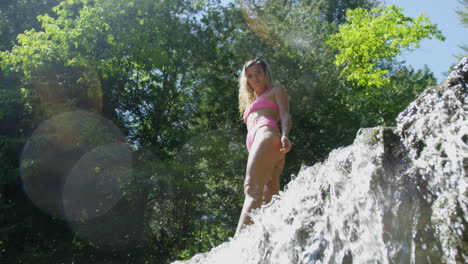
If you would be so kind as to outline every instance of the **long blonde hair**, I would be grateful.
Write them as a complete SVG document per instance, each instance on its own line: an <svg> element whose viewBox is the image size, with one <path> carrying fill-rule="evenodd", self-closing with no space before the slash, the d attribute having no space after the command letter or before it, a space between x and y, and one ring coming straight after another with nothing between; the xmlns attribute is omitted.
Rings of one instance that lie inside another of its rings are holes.
<svg viewBox="0 0 468 264"><path fill-rule="evenodd" d="M253 102L256 98L255 92L253 88L248 84L246 73L247 69L252 66L257 64L261 66L264 71L266 75L267 86L270 87L273 83L270 70L268 64L264 59L260 58L255 58L255 59L247 61L244 65L241 73L239 79L239 110L240 118L243 118L244 113Z"/></svg>

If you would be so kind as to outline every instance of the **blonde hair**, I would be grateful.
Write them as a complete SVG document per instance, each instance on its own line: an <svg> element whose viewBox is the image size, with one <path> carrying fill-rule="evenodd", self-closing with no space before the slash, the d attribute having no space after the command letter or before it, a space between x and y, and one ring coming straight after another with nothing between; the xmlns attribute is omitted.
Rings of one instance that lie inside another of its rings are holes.
<svg viewBox="0 0 468 264"><path fill-rule="evenodd" d="M268 64L264 59L260 58L255 58L255 59L247 61L244 65L241 73L239 79L239 110L240 118L243 118L244 113L253 102L256 98L254 89L248 84L246 73L247 69L252 66L257 64L261 66L264 71L266 75L267 86L270 87L273 83L271 75Z"/></svg>

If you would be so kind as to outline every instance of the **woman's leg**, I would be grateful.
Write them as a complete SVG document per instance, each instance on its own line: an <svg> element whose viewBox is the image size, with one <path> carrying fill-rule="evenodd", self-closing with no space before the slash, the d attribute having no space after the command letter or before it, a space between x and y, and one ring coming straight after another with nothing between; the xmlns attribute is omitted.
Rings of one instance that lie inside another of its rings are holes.
<svg viewBox="0 0 468 264"><path fill-rule="evenodd" d="M271 200L273 195L277 195L279 193L280 187L280 176L284 168L285 160L285 154L281 154L281 159L276 163L271 177L267 184L265 186L263 194L263 200L262 204L268 204Z"/></svg>
<svg viewBox="0 0 468 264"><path fill-rule="evenodd" d="M280 146L280 139L276 130L270 127L266 126L258 129L253 143L250 150L247 165L246 176L244 184L244 190L245 198L239 221L236 232L236 236L244 226L252 223L251 219L248 215L252 210L261 207L264 188L271 176L274 172L274 168L280 154L279 150Z"/></svg>

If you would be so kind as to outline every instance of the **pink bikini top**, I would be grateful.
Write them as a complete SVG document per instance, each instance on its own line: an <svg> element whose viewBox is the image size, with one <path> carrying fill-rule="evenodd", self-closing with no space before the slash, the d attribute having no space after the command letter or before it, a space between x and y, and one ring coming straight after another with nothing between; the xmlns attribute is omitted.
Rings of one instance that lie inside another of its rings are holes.
<svg viewBox="0 0 468 264"><path fill-rule="evenodd" d="M261 108L269 108L274 110L279 113L279 108L277 104L273 101L266 97L264 95L273 88L273 87L267 90L253 102L248 110L244 112L244 123L247 123L247 119L250 114L251 113Z"/></svg>

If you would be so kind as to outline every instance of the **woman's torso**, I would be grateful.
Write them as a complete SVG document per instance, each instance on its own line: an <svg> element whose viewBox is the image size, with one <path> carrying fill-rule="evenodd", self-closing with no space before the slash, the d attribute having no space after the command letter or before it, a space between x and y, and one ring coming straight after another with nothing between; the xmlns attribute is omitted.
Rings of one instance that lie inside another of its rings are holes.
<svg viewBox="0 0 468 264"><path fill-rule="evenodd" d="M272 90L266 92L259 97L265 97L260 100L269 100L272 102L268 102L271 106L271 103L276 104L276 107L271 108L269 107L262 107L258 108L253 111L250 112L250 108L246 110L249 112L246 122L246 124L249 131L254 124L255 124L255 120L263 116L269 116L271 117L278 122L279 120L279 107L277 107L277 103L275 99L275 93L274 89L270 89ZM255 100L254 103L252 103L250 107L255 103ZM259 99L261 98L257 98L257 100Z"/></svg>

